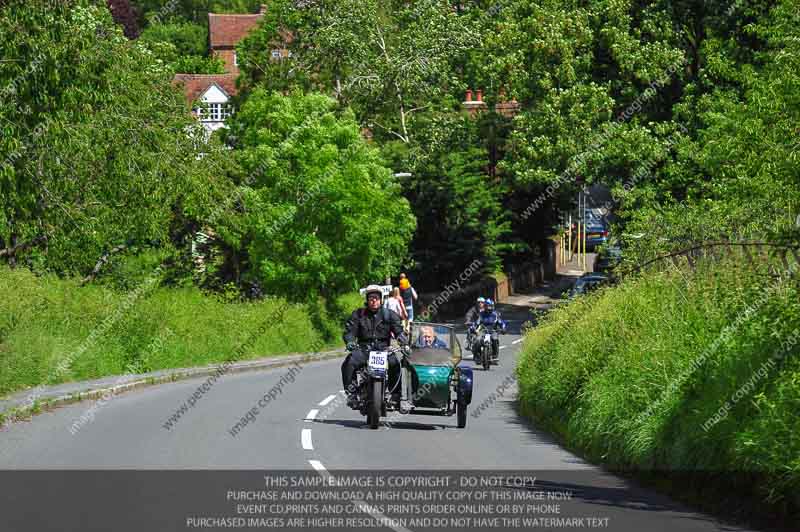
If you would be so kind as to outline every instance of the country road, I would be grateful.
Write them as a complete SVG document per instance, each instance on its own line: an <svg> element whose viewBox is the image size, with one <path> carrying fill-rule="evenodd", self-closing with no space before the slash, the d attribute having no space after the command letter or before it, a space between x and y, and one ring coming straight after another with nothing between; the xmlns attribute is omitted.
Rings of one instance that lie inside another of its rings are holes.
<svg viewBox="0 0 800 532"><path fill-rule="evenodd" d="M470 470L537 471L539 481L568 488L573 495L567 512L604 519L608 530L689 531L744 530L722 524L584 462L516 413L513 371L521 340L517 334L502 336L501 366L486 372L475 368L475 392L466 429L457 429L455 417L395 416L377 430L370 430L360 415L343 405L338 360L310 363L301 369L276 398L234 436L230 430L245 413L286 374L287 368L228 376L222 379L169 429L164 428L165 421L192 393L203 379L153 386L116 397L97 413L96 419L73 435L68 428L91 404L79 403L35 416L31 421L14 423L0 435L0 468L7 470L130 470L286 470L318 472L359 469L372 470Z"/></svg>

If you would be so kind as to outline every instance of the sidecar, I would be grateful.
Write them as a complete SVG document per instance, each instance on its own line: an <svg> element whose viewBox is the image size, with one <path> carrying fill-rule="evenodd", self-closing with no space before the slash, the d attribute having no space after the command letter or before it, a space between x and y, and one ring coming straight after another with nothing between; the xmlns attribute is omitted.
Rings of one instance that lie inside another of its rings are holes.
<svg viewBox="0 0 800 532"><path fill-rule="evenodd" d="M462 358L461 347L452 325L418 322L412 322L410 333L410 352L403 358L402 369L402 382L405 389L404 396L410 400L411 409L403 413L456 416L458 428L465 428L467 419L467 410L472 398L473 377L472 368L459 366Z"/></svg>

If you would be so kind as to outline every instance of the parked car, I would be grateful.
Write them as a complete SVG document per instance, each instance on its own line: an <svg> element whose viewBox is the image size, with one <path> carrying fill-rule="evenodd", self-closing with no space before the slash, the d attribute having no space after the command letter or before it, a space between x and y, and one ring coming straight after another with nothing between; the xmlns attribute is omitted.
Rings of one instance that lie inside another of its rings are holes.
<svg viewBox="0 0 800 532"><path fill-rule="evenodd" d="M579 278L569 293L569 297L572 298L585 294L590 291L605 283L609 279L606 275L598 273L587 273Z"/></svg>

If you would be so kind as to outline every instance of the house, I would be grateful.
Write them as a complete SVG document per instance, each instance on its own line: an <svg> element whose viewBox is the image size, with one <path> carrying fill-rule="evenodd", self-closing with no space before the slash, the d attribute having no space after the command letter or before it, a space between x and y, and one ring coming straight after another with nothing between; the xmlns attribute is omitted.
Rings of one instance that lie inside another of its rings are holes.
<svg viewBox="0 0 800 532"><path fill-rule="evenodd" d="M224 126L224 121L232 113L231 100L237 93L236 81L239 71L235 47L259 22L266 10L266 6L262 4L258 14L208 14L209 40L209 50L212 55L223 60L225 73L211 75L184 73L176 74L172 83L182 86L188 103L192 106L192 112L202 124L207 135Z"/></svg>
<svg viewBox="0 0 800 532"><path fill-rule="evenodd" d="M192 114L199 119L208 134L224 126L224 121L231 113L230 99L237 94L236 83L236 75L228 73L216 75L192 74L176 74L173 80L174 83L182 85L187 101L190 105L194 105Z"/></svg>
<svg viewBox="0 0 800 532"><path fill-rule="evenodd" d="M239 71L235 48L239 41L245 37L258 23L266 11L266 6L262 4L258 14L208 14L209 38L210 51L213 56L223 60L225 65L225 72L238 76Z"/></svg>

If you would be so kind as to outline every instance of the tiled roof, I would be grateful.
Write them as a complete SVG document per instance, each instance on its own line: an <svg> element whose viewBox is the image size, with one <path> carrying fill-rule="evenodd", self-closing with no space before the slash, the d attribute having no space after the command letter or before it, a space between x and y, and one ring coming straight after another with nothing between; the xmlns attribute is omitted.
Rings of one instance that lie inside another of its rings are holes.
<svg viewBox="0 0 800 532"><path fill-rule="evenodd" d="M215 49L225 47L233 47L256 25L262 16L262 14L217 14L209 13L209 35L211 48Z"/></svg>
<svg viewBox="0 0 800 532"><path fill-rule="evenodd" d="M230 96L237 95L236 82L236 74L218 74L212 75L190 74L176 74L173 80L173 84L182 84L187 101L191 103L203 95L210 86L216 83L221 88Z"/></svg>

